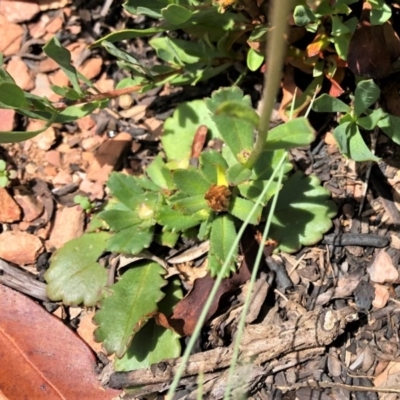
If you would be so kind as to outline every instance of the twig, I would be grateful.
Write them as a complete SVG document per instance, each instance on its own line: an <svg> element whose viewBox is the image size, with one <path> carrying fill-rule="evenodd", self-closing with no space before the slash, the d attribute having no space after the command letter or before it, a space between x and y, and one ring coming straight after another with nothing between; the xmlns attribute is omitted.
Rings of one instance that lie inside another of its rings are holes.
<svg viewBox="0 0 400 400"><path fill-rule="evenodd" d="M400 388L396 388L392 387L385 388L369 387L354 385L350 385L341 383L329 382L318 382L314 380L308 380L310 381L297 383L291 386L278 386L275 388L285 391L289 391L296 390L300 388L308 387L315 388L326 388L330 389L333 388L344 389L353 392L365 392L388 393L400 393Z"/></svg>
<svg viewBox="0 0 400 400"><path fill-rule="evenodd" d="M46 292L46 284L38 281L31 275L29 273L12 266L4 261L0 259L0 283L4 285L42 301L49 301Z"/></svg>
<svg viewBox="0 0 400 400"><path fill-rule="evenodd" d="M353 246L372 247L381 248L387 246L389 243L389 238L382 236L371 234L357 234L345 233L343 234L335 234L325 235L322 241L323 244L339 246Z"/></svg>

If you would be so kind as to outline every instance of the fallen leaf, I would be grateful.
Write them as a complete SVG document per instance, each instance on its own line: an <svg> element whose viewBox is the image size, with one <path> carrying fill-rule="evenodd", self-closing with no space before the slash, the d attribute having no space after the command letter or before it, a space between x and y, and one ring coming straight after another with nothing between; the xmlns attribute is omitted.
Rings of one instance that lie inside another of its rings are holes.
<svg viewBox="0 0 400 400"><path fill-rule="evenodd" d="M110 400L118 395L119 391L102 389L95 374L96 360L89 348L69 329L60 321L27 297L13 290L0 285L0 360L0 386L3 394L10 399L85 399Z"/></svg>

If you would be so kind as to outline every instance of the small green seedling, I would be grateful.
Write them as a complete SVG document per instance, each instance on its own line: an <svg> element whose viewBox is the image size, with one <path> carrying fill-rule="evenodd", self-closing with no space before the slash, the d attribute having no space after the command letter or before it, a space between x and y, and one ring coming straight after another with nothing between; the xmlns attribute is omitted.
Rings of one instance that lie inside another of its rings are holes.
<svg viewBox="0 0 400 400"><path fill-rule="evenodd" d="M94 205L87 196L77 195L76 195L73 200L74 200L75 204L79 205L86 213L89 213L93 211L94 207Z"/></svg>
<svg viewBox="0 0 400 400"><path fill-rule="evenodd" d="M5 161L4 160L0 160L0 187L4 188L8 186L11 180L15 179L17 177L17 173L16 171L11 169L7 169L7 165Z"/></svg>
<svg viewBox="0 0 400 400"><path fill-rule="evenodd" d="M400 118L389 114L383 111L381 107L373 109L371 107L376 103L380 96L380 90L373 80L364 80L359 82L355 90L355 94L352 98L352 103L348 105L342 101L326 94L322 95L313 102L313 110L319 112L332 112L344 114L339 118L339 125L334 129L333 134L340 150L343 155L356 161L379 161L379 158L372 153L366 144L361 134L360 129L370 131L378 127L392 139L395 143L400 144Z"/></svg>

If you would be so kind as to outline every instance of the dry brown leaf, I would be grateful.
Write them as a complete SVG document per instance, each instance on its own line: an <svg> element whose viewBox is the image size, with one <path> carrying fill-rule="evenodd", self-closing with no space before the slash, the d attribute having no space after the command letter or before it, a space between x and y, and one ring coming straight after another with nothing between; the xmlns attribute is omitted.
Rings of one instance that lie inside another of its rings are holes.
<svg viewBox="0 0 400 400"><path fill-rule="evenodd" d="M103 390L95 374L96 359L88 347L69 329L60 321L33 301L17 292L0 285L0 386L4 395L11 399L33 399L37 400L54 399L85 399L110 400L120 393L114 390Z"/></svg>
<svg viewBox="0 0 400 400"><path fill-rule="evenodd" d="M380 283L391 283L397 281L399 277L399 274L396 267L394 265L391 257L386 251L382 249L376 256L371 265L367 268L370 278L373 282Z"/></svg>

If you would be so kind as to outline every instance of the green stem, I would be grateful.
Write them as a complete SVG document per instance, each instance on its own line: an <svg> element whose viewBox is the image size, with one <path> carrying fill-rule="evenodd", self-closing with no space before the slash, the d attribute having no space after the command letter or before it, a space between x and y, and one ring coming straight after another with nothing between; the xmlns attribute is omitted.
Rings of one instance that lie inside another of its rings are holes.
<svg viewBox="0 0 400 400"><path fill-rule="evenodd" d="M280 85L281 79L282 67L286 50L285 35L287 31L287 18L291 10L293 0L274 0L270 14L270 25L272 26L268 33L266 52L267 68L264 74L264 85L261 108L260 119L258 130L258 135L253 149L245 165L251 170L258 158L263 152L268 133L272 113L275 103L276 95Z"/></svg>

